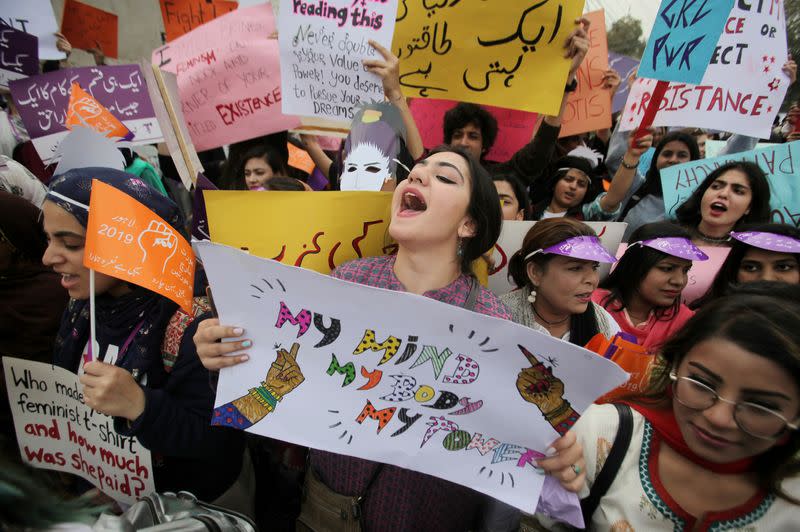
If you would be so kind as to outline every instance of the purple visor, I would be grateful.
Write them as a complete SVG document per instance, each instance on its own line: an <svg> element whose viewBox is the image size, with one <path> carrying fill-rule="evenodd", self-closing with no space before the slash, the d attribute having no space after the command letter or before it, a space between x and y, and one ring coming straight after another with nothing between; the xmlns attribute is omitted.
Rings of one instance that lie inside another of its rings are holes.
<svg viewBox="0 0 800 532"><path fill-rule="evenodd" d="M637 244L649 247L675 257L693 261L703 261L708 260L708 256L696 246L689 239L681 237L663 237L640 241L629 244L628 249Z"/></svg>
<svg viewBox="0 0 800 532"><path fill-rule="evenodd" d="M789 236L767 232L750 231L746 232L730 232L731 237L750 246L770 251L795 254L800 252L800 240Z"/></svg>
<svg viewBox="0 0 800 532"><path fill-rule="evenodd" d="M597 236L579 236L570 238L555 245L547 248L534 251L526 256L525 260L539 253L546 254L555 254L583 260L607 263L611 263L616 262L616 258L607 252L605 248L601 245L600 240Z"/></svg>

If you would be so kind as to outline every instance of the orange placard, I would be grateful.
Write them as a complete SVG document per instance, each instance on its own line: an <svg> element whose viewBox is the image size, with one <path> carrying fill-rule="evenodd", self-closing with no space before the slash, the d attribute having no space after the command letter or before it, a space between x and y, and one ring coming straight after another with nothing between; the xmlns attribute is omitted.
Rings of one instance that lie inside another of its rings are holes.
<svg viewBox="0 0 800 532"><path fill-rule="evenodd" d="M65 0L61 31L73 47L87 50L99 47L105 56L114 58L118 57L118 17L114 14L82 3L75 0Z"/></svg>
<svg viewBox="0 0 800 532"><path fill-rule="evenodd" d="M566 107L562 116L562 123L559 136L563 137L611 127L611 115L612 95L609 90L603 88L603 72L609 68L608 59L608 50L604 11L599 10L583 14L591 23L589 31L590 47L576 74L578 83L576 91L568 93Z"/></svg>
<svg viewBox="0 0 800 532"><path fill-rule="evenodd" d="M73 82L65 125L69 130L74 126L90 128L109 138L126 138L130 133L129 129L107 109L76 83Z"/></svg>
<svg viewBox="0 0 800 532"><path fill-rule="evenodd" d="M641 394L646 390L655 356L647 352L644 347L623 338L619 334L610 339L599 333L589 341L585 347L601 356L608 358L630 374L629 381L594 401L599 404L611 402L632 394Z"/></svg>
<svg viewBox="0 0 800 532"><path fill-rule="evenodd" d="M195 257L190 244L169 224L147 207L113 186L93 179L84 255L84 265L91 269L146 288L174 301L187 311L191 312L194 281Z"/></svg>
<svg viewBox="0 0 800 532"><path fill-rule="evenodd" d="M315 164L309 154L305 151L295 146L291 143L287 143L289 157L288 158L288 164L293 167L302 170L309 174L313 172Z"/></svg>
<svg viewBox="0 0 800 532"><path fill-rule="evenodd" d="M238 2L225 0L159 0L166 34L166 41L169 42L201 25L238 8Z"/></svg>

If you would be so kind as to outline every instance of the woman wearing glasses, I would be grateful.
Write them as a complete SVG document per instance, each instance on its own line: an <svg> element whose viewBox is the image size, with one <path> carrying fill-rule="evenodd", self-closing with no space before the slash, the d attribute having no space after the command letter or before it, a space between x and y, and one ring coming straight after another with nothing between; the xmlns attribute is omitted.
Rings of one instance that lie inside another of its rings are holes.
<svg viewBox="0 0 800 532"><path fill-rule="evenodd" d="M663 348L664 369L652 375L649 391L644 396L632 397L619 413L615 405L591 405L574 428L584 448L587 468L587 487L599 490L598 475L603 467L614 468L608 453L615 439L626 440L617 429L626 412L632 412L632 435L609 487L586 523L590 530L692 530L797 530L797 517L800 513L800 472L798 420L800 413L800 287L781 283L753 283L739 289L734 296L722 298L701 309Z"/></svg>

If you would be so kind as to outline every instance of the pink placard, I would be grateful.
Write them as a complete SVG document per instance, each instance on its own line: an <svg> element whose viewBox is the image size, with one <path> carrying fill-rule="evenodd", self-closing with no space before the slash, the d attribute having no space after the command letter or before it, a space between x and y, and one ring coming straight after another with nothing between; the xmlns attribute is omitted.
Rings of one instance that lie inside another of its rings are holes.
<svg viewBox="0 0 800 532"><path fill-rule="evenodd" d="M507 161L521 148L531 140L538 117L537 113L514 110L484 105L482 107L490 112L497 119L499 131L493 147L485 157L486 160L502 162ZM443 129L444 114L458 103L447 100L425 99L412 99L409 106L421 135L425 148L430 149L443 143L444 134Z"/></svg>
<svg viewBox="0 0 800 532"><path fill-rule="evenodd" d="M233 11L199 27L154 51L152 61L162 69L176 73L182 107L190 135L197 151L201 151L279 131L291 129L300 125L297 117L283 115L281 111L281 84L278 41L267 37L274 31L275 23L270 4L261 4L254 7Z"/></svg>

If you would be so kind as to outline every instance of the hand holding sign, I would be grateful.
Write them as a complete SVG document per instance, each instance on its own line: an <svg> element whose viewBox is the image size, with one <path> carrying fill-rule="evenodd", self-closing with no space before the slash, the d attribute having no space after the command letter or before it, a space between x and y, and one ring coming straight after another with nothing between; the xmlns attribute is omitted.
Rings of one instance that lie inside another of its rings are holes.
<svg viewBox="0 0 800 532"><path fill-rule="evenodd" d="M109 416L122 417L131 421L135 420L144 412L145 404L145 396L141 388L130 373L121 367L97 361L93 361L86 364L84 368L84 373L80 378L80 382L84 385L83 394L86 405L94 410Z"/></svg>

